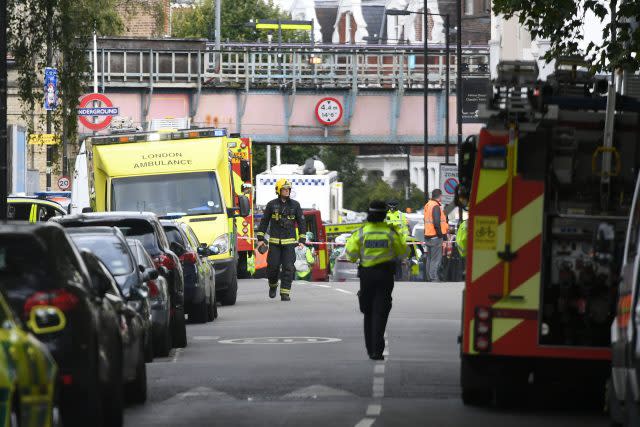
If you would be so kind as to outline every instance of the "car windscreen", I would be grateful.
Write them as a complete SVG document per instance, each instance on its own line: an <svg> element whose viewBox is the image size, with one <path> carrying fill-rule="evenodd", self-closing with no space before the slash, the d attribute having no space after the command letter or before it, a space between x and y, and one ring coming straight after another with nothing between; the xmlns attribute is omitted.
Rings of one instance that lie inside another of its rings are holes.
<svg viewBox="0 0 640 427"><path fill-rule="evenodd" d="M11 304L12 300L23 301L37 290L44 290L54 285L54 281L49 273L46 250L35 237L19 234L21 235L8 235L0 236L0 284L7 293Z"/></svg>
<svg viewBox="0 0 640 427"><path fill-rule="evenodd" d="M133 267L130 256L125 243L116 237L110 235L74 234L70 236L78 248L90 250L102 261L114 276L120 276L129 274L133 272Z"/></svg>
<svg viewBox="0 0 640 427"><path fill-rule="evenodd" d="M111 211L148 211L153 212L160 216L173 215L192 215L215 214L223 213L223 207L221 197L216 178L214 172L194 172L188 173L113 178L112 182Z"/></svg>

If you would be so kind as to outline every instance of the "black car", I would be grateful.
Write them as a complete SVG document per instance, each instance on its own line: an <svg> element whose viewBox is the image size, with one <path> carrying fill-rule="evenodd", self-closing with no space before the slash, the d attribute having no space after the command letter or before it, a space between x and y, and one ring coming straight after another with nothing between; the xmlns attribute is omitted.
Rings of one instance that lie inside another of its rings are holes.
<svg viewBox="0 0 640 427"><path fill-rule="evenodd" d="M186 224L170 220L160 220L171 244L174 244L183 267L185 287L185 307L191 321L201 323L214 320L217 313L215 294L215 269L206 257L214 253L206 245L201 245L192 229Z"/></svg>
<svg viewBox="0 0 640 427"><path fill-rule="evenodd" d="M148 290L148 295L151 305L152 327L154 354L160 357L167 357L172 347L172 339L170 325L170 305L168 288L168 284L165 276L169 275L165 267L159 267L163 273L154 278L150 276L146 283ZM155 266L150 256L139 241L134 239L127 239L127 242L135 258L138 265L148 269L155 269Z"/></svg>
<svg viewBox="0 0 640 427"><path fill-rule="evenodd" d="M105 297L118 313L120 317L120 338L122 345L122 353L120 357L120 374L125 387L127 401L134 403L145 403L147 396L147 387L144 342L144 331L143 320L135 307L131 307L122 293L118 284L107 266L93 253L85 249L81 249L83 259L88 268L94 284L105 291Z"/></svg>
<svg viewBox="0 0 640 427"><path fill-rule="evenodd" d="M169 285L171 308L171 316L172 344L176 347L186 347L187 343L184 304L184 282L182 266L178 257L171 248L166 235L156 215L152 213L128 212L100 212L69 215L64 217L51 219L68 228L94 226L117 226L127 238L132 238L140 241L151 256L157 268L164 267L169 271L167 278Z"/></svg>
<svg viewBox="0 0 640 427"><path fill-rule="evenodd" d="M0 282L11 308L26 322L33 306L45 305L57 307L65 316L66 324L63 330L38 336L47 347L59 366L62 417L64 426L121 426L123 421L123 393L121 367L122 344L120 336L120 315L106 296L106 288L99 287L99 282L94 280L79 251L59 225L50 223L26 224L0 224Z"/></svg>
<svg viewBox="0 0 640 427"><path fill-rule="evenodd" d="M157 277L158 273L155 268L139 267L121 231L114 227L83 227L79 228L68 228L68 233L77 247L91 251L104 263L117 282L119 288L130 307L134 308L141 318L143 327L145 361L150 363L153 359L153 350L151 324L151 309L148 297L148 286L144 283L152 277Z"/></svg>

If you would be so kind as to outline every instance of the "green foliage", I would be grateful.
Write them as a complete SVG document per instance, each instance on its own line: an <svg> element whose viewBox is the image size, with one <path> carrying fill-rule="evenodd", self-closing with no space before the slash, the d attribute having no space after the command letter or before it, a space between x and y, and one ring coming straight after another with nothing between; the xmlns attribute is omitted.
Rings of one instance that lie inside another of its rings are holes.
<svg viewBox="0 0 640 427"><path fill-rule="evenodd" d="M54 114L54 124L56 129L64 129L66 139L73 141L77 133L76 109L79 97L85 92L90 66L87 49L92 41L94 25L98 34L118 34L124 28L116 10L116 0L8 0L7 6L8 22L8 49L15 58L18 75L18 93L21 101L23 117L28 124L30 132L35 130L32 115L43 102L44 96L42 75L47 64L47 43L53 54L51 65L59 69L59 83L60 107Z"/></svg>
<svg viewBox="0 0 640 427"><path fill-rule="evenodd" d="M266 40L266 32L257 31L244 25L252 20L259 19L291 19L277 7L272 0L265 1L261 0L222 0L221 21L221 40L242 41L255 41L259 39ZM172 36L183 38L206 38L213 39L215 16L214 10L215 0L205 0L193 8L175 9L173 14L172 25ZM282 38L287 41L293 35L285 31Z"/></svg>
<svg viewBox="0 0 640 427"><path fill-rule="evenodd" d="M592 64L592 71L599 71L621 69L636 71L640 69L640 27L637 22L640 16L640 2L635 0L494 0L493 4L494 12L503 14L508 17L517 16L519 22L527 28L535 38L550 39L551 47L545 58L549 60L565 55L582 55ZM604 42L597 44L590 42L585 51L581 51L578 44L585 39L585 28L583 21L587 12L592 12L606 25L603 34ZM611 10L617 10L616 29L616 38L612 41Z"/></svg>

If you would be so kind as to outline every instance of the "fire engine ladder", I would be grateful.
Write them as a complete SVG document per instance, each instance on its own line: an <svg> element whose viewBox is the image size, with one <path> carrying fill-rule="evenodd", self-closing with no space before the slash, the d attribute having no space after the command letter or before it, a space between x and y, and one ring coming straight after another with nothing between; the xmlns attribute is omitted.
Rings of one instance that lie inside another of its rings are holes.
<svg viewBox="0 0 640 427"><path fill-rule="evenodd" d="M612 153L617 152L613 146L613 142L615 122L616 98L617 96L615 80L615 74L609 85L608 91L605 122L604 137L603 145L593 154L597 155L599 151L602 152L601 181L600 195L601 209L606 212L609 206L610 186L611 177L613 174L611 168Z"/></svg>

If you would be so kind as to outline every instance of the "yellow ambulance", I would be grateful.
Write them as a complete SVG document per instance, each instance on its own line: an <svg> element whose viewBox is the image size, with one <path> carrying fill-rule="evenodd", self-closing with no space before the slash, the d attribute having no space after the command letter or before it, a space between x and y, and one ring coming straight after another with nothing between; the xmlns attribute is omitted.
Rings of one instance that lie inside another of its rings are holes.
<svg viewBox="0 0 640 427"><path fill-rule="evenodd" d="M250 201L234 183L232 165L232 150L237 144L237 139L228 137L225 129L203 128L199 129L113 135L87 138L86 145L91 157L87 160L90 204L93 211L121 211L152 212L162 218L172 218L190 225L201 243L214 248L212 257L216 272L216 290L221 302L227 306L235 303L237 288L238 248L237 239L238 231L236 218L245 217L251 214Z"/></svg>

